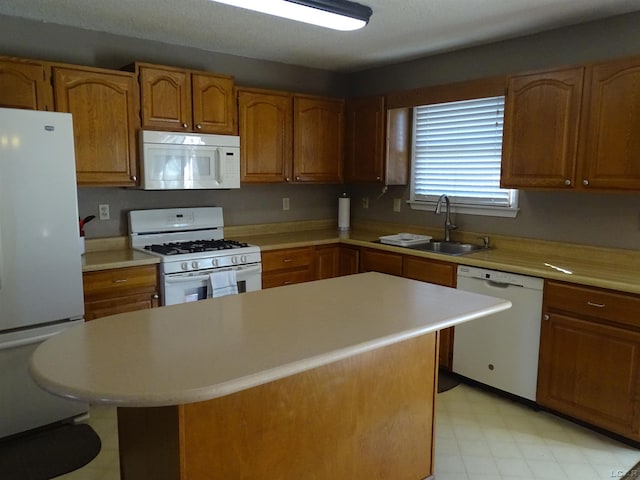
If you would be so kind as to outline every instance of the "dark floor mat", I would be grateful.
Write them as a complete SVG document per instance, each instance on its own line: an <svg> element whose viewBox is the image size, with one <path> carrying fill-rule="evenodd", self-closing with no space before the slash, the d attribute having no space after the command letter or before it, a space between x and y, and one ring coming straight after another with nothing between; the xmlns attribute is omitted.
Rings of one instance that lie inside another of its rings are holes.
<svg viewBox="0 0 640 480"><path fill-rule="evenodd" d="M48 480L82 467L94 459L101 449L101 441L95 431L87 424L72 425L66 424L5 440L0 442L0 477L15 480Z"/></svg>

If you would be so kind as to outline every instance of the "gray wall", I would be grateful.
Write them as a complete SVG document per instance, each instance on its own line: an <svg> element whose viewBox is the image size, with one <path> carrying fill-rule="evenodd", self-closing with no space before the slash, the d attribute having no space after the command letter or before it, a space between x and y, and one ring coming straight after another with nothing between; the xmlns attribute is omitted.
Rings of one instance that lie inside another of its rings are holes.
<svg viewBox="0 0 640 480"><path fill-rule="evenodd" d="M235 75L237 84L330 95L360 95L385 92L590 61L640 54L640 14L632 14L464 50L346 76L341 74L239 57L43 23L0 16L0 54L112 68L119 68L136 60L208 70ZM126 213L129 209L181 206L219 205L224 208L226 225L336 218L338 194L345 189L352 196L352 219L370 219L440 226L443 219L429 212L409 210L405 204L400 214L392 211L392 198L408 198L408 187L391 187L383 196L379 186L257 185L229 191L181 192L148 192L131 189L109 188L80 188L78 194L81 215L97 214L98 204L107 202L111 207L112 221L94 221L86 227L88 238L127 234ZM566 192L521 192L521 211L516 220L460 215L454 220L463 230L636 249L640 246L640 195L583 194ZM291 209L288 213L281 210L283 196L291 199ZM370 209L361 209L359 198L370 197Z"/></svg>
<svg viewBox="0 0 640 480"><path fill-rule="evenodd" d="M520 38L357 73L350 75L350 95L368 95L449 83L473 79L635 55L640 55L640 12ZM461 229L474 231L633 249L640 249L640 194L605 194L562 192L520 191L520 212L516 219L458 215L455 221ZM409 199L409 187L391 187L383 196L379 187L358 186L349 188L353 219L372 219L440 227L444 219L429 212L411 210L404 203L401 213L392 212L393 198ZM361 197L370 197L370 209L361 209Z"/></svg>

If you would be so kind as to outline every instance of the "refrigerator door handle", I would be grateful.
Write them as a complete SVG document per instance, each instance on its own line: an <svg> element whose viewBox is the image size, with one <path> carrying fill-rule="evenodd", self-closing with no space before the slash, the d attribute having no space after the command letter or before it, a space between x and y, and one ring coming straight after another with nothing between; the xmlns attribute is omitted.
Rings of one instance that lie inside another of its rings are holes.
<svg viewBox="0 0 640 480"><path fill-rule="evenodd" d="M5 342L0 344L0 351L7 350L18 347L32 344L42 342L47 339L59 333L59 331L55 331L33 337L23 338Z"/></svg>
<svg viewBox="0 0 640 480"><path fill-rule="evenodd" d="M0 228L0 290L2 290L3 284L3 259L2 240L2 233Z"/></svg>

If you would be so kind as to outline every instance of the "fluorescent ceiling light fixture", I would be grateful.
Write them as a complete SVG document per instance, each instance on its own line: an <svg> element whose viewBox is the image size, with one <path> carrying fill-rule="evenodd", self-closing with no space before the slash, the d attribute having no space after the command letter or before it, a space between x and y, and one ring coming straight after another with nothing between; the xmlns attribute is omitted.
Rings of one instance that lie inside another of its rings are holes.
<svg viewBox="0 0 640 480"><path fill-rule="evenodd" d="M350 31L360 29L368 23L372 11L369 7L353 2L345 0L210 0L216 2L247 9L315 25L342 31Z"/></svg>

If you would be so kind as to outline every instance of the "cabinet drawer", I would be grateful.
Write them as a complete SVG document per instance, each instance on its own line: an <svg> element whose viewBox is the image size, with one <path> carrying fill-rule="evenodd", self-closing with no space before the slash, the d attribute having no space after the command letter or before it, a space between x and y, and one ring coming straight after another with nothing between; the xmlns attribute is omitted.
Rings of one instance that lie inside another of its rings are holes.
<svg viewBox="0 0 640 480"><path fill-rule="evenodd" d="M131 294L146 292L153 292L157 290L157 279L156 268L153 264L149 266L145 266L121 268L90 272L83 273L83 285L85 298L95 297L106 298Z"/></svg>
<svg viewBox="0 0 640 480"><path fill-rule="evenodd" d="M304 247L302 248L296 248L262 252L262 264L263 272L268 272L308 267L312 268L315 259L313 247Z"/></svg>
<svg viewBox="0 0 640 480"><path fill-rule="evenodd" d="M640 328L640 296L607 290L552 281L547 281L545 285L544 298L545 307L603 319Z"/></svg>
<svg viewBox="0 0 640 480"><path fill-rule="evenodd" d="M408 278L436 284L451 287L455 287L456 281L456 266L453 264L419 258L417 257L406 256L404 259L404 276Z"/></svg>
<svg viewBox="0 0 640 480"><path fill-rule="evenodd" d="M263 274L262 279L262 288L264 289L310 281L314 280L313 275L313 271L309 269L301 269L303 270L285 271L274 273Z"/></svg>
<svg viewBox="0 0 640 480"><path fill-rule="evenodd" d="M141 294L87 302L85 304L85 322L106 316L146 309L154 308L159 305L159 299L157 294L146 293Z"/></svg>

